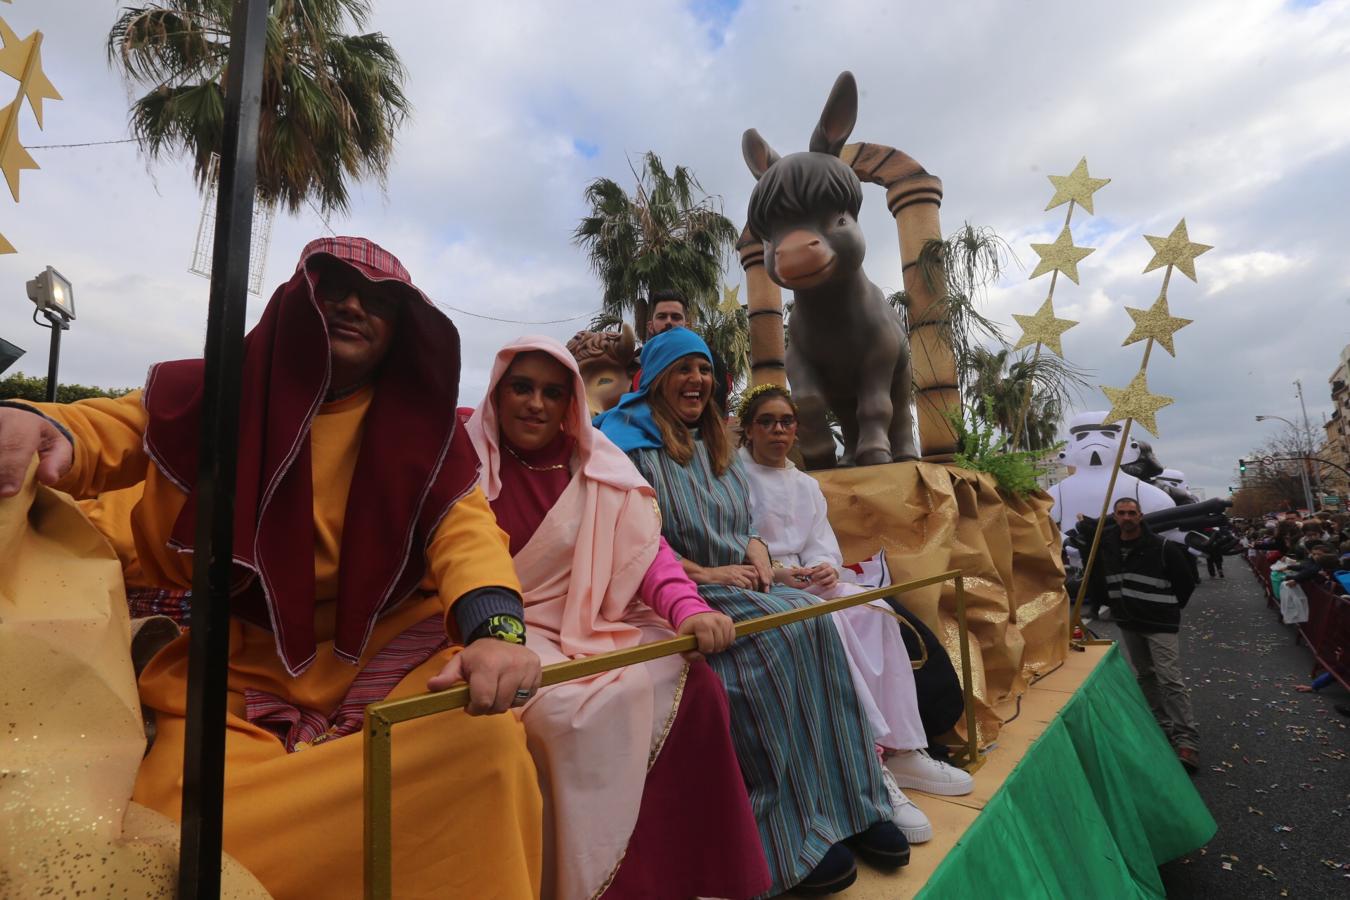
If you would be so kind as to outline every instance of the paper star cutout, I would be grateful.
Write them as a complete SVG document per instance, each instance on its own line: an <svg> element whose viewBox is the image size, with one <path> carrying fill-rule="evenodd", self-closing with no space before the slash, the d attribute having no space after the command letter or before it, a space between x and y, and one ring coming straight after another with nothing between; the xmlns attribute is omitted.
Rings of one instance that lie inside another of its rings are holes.
<svg viewBox="0 0 1350 900"><path fill-rule="evenodd" d="M1145 373L1140 370L1126 388L1119 389L1103 386L1101 388L1113 405L1103 424L1129 419L1134 420L1156 437L1160 437L1156 424L1156 414L1161 408L1173 404L1173 398L1149 393Z"/></svg>
<svg viewBox="0 0 1350 900"><path fill-rule="evenodd" d="M1043 304L1034 316L1013 314L1013 317L1023 329L1023 335L1013 350L1021 349L1035 343L1042 343L1062 358L1061 335L1079 322L1055 317L1051 298L1047 297Z"/></svg>
<svg viewBox="0 0 1350 900"><path fill-rule="evenodd" d="M739 310L739 293L740 285L729 286L723 286L722 310L724 313L733 314Z"/></svg>
<svg viewBox="0 0 1350 900"><path fill-rule="evenodd" d="M1166 296L1159 297L1153 306L1147 310L1125 307L1134 322L1134 328L1121 346L1127 346L1135 342L1147 339L1153 339L1171 355L1176 356L1173 344L1173 333L1191 324L1193 320L1171 316Z"/></svg>
<svg viewBox="0 0 1350 900"><path fill-rule="evenodd" d="M0 235L0 255L7 254L12 254L17 252L16 248L2 235Z"/></svg>
<svg viewBox="0 0 1350 900"><path fill-rule="evenodd" d="M1055 189L1055 193L1047 207L1047 211L1070 201L1075 202L1089 214L1094 214L1092 194L1109 183L1111 179L1091 178L1088 174L1086 158L1082 158L1074 170L1067 176L1047 175Z"/></svg>
<svg viewBox="0 0 1350 900"><path fill-rule="evenodd" d="M1076 284L1079 283L1077 265L1082 259L1094 252L1095 248L1073 246L1070 228L1066 225L1053 244L1031 244L1031 248L1039 255L1040 262L1029 277L1033 279L1053 270L1061 271Z"/></svg>
<svg viewBox="0 0 1350 900"><path fill-rule="evenodd" d="M25 148L19 143L18 128L9 129L9 140L0 150L0 166L16 203L19 201L19 177L22 169L38 169L39 167ZM17 114L18 100L0 110L0 132L4 129L9 117Z"/></svg>
<svg viewBox="0 0 1350 900"><path fill-rule="evenodd" d="M28 64L30 54L35 54L24 91L32 107L38 126L43 127L43 99L61 100L62 98L43 71L40 54L39 40L40 32L35 32L21 41L4 20L0 18L0 38L4 45L0 52L0 71L22 82L24 71Z"/></svg>
<svg viewBox="0 0 1350 900"><path fill-rule="evenodd" d="M1196 281L1194 258L1212 249L1212 246L1190 242L1185 221L1183 217L1168 237L1164 238L1148 235L1144 236L1155 252L1153 259L1143 271L1147 273L1163 266L1172 265L1192 280Z"/></svg>

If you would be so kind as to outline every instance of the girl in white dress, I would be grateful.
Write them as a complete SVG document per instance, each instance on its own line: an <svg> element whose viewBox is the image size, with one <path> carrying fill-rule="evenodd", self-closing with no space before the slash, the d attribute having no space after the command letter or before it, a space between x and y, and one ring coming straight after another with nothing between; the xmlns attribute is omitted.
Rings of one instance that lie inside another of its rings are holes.
<svg viewBox="0 0 1350 900"><path fill-rule="evenodd" d="M862 588L851 582L854 573L844 568L841 550L828 521L825 500L817 481L795 467L788 457L796 438L796 409L786 389L762 385L746 393L739 410L742 439L741 455L750 486L752 515L756 531L768 544L778 581L828 600L862 592ZM974 789L972 776L927 755L928 742L919 713L913 671L898 622L883 599L831 615L845 649L855 689L866 712L876 742L887 758L895 822L912 844L930 840L933 831L925 815L900 791L903 786L943 795L964 795Z"/></svg>

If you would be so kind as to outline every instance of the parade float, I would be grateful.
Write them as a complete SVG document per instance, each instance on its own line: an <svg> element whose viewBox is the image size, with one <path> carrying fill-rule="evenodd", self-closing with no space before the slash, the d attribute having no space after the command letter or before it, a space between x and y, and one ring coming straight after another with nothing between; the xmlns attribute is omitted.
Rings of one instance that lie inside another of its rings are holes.
<svg viewBox="0 0 1350 900"><path fill-rule="evenodd" d="M1006 895L1087 894L1103 883L1160 894L1156 865L1202 844L1214 827L1153 721L1117 651L1070 642L1071 609L1050 495L1010 492L989 474L958 467L960 393L941 274L940 181L907 155L887 145L849 142L857 110L857 86L847 72L835 84L807 151L781 157L753 130L745 134L744 156L758 183L739 251L748 289L754 382L789 384L803 409L802 444L810 472L821 483L847 562L886 553L892 586L745 624L739 632L767 629L885 596L912 611L930 627L962 674L968 717L952 738L958 760L981 775L973 796L931 803L938 836L913 867L892 875L869 874L850 896L968 896L997 884ZM19 755L6 756L1 800L7 813L0 886L23 892L48 883L123 887L132 895L229 896L265 896L260 885L220 851L221 781L231 544L230 493L239 398L238 357L247 281L260 75L265 5L253 0L237 4L220 185L205 369L208 440L204 443L185 777L182 831L128 800L145 737L135 692L132 633L118 560L69 499L34 484L0 504L0 552L25 561L0 575L0 652L5 707ZM465 704L465 688L367 708L367 895L390 896L390 758L394 724ZM856 219L864 183L880 184L896 222L908 304L906 328L862 270L864 252ZM589 364L593 403L602 407L631 367L634 340L625 334L573 350ZM544 685L694 648L691 637L548 667ZM1148 392L1140 374L1114 401L1106 421L1124 421L1112 481L1134 420L1148 423L1166 400ZM1040 273L1075 275L1079 258L1066 223L1058 241L1041 247ZM1084 166L1056 182L1057 195L1090 211L1096 184ZM1186 268L1195 255L1182 223L1180 238L1156 239L1157 265ZM1048 298L1026 333L1056 351L1063 326ZM22 605L35 584L72 602ZM1153 346L1169 324L1153 315L1137 328ZM785 341L782 289L793 290L796 302ZM827 412L840 421L840 449L826 423Z"/></svg>

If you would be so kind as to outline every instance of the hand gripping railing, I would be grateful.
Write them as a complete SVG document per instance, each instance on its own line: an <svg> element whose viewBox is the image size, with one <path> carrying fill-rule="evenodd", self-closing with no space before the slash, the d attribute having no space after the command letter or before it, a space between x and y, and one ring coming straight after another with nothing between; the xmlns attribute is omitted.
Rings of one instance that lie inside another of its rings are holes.
<svg viewBox="0 0 1350 900"><path fill-rule="evenodd" d="M365 708L364 726L365 862L365 895L368 900L390 900L392 896L392 737L394 724L465 707L469 699L468 686L462 684L440 692L371 704ZM951 570L936 575L736 623L735 632L737 638L813 618L940 583L954 581L966 718L966 745L953 756L955 762L972 772L982 764L977 737L963 577L959 570ZM615 669L697 649L695 636L684 636L543 667L541 688Z"/></svg>

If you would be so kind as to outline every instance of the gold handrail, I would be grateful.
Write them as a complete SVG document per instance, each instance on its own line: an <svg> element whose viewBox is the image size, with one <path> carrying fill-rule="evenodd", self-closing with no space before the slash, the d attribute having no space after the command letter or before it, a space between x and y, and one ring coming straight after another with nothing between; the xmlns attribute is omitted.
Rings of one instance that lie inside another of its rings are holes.
<svg viewBox="0 0 1350 900"><path fill-rule="evenodd" d="M392 731L395 724L464 707L469 701L468 685L459 685L443 691L367 705L364 718L364 789L365 895L368 900L389 900L392 896ZM958 569L931 576L736 623L735 632L737 638L828 614L947 581L955 582L967 732L966 745L956 757L971 772L982 764L976 728L963 577ZM696 649L696 639L692 634L543 667L541 688Z"/></svg>

